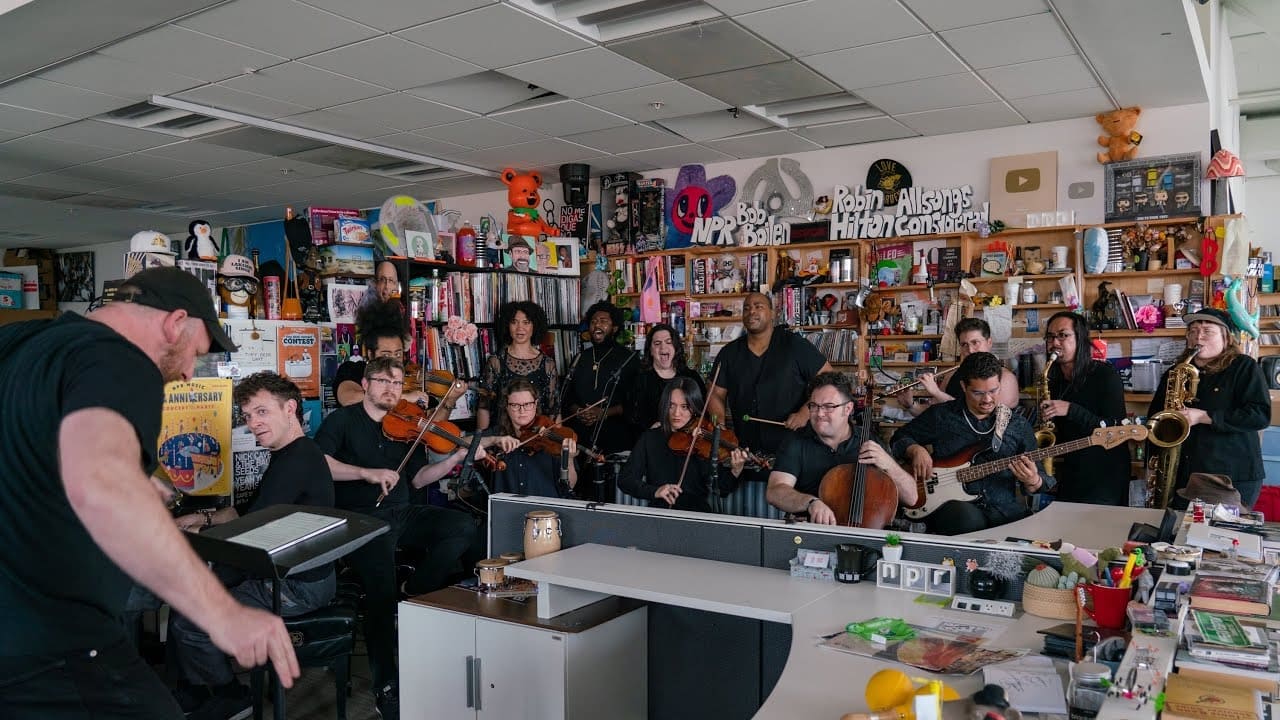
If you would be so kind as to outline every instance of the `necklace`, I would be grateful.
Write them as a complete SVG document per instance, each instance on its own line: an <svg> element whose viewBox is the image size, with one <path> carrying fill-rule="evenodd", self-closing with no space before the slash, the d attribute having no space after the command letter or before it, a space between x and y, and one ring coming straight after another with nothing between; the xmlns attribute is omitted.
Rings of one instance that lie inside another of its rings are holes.
<svg viewBox="0 0 1280 720"><path fill-rule="evenodd" d="M984 431L977 428L969 418L970 413L966 407L962 409L962 414L967 424L971 431L978 435L986 435L991 433L995 429L995 425L993 421L992 427Z"/></svg>
<svg viewBox="0 0 1280 720"><path fill-rule="evenodd" d="M598 358L595 345L592 345L592 349L593 361L592 368L594 376L593 385L593 389L598 389L598 375L601 362L607 359L616 347L616 345L606 352L604 356Z"/></svg>

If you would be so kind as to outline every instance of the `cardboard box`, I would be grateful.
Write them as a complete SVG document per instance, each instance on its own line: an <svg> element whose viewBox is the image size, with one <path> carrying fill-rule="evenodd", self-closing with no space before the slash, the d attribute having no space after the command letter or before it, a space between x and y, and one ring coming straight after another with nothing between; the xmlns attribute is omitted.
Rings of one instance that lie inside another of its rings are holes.
<svg viewBox="0 0 1280 720"><path fill-rule="evenodd" d="M39 248L15 248L6 250L3 264L7 267L32 266L38 267L38 281L39 309L46 310L57 310L56 293L56 254L54 250ZM28 309L37 309L32 306Z"/></svg>
<svg viewBox="0 0 1280 720"><path fill-rule="evenodd" d="M23 289L24 279L22 273L0 271L0 309L7 310L16 310L23 309Z"/></svg>

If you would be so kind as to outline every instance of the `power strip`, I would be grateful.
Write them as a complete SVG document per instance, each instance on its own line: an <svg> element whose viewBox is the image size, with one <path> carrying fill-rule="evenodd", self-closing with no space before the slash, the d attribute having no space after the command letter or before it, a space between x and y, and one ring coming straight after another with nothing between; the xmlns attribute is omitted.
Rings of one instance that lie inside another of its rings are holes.
<svg viewBox="0 0 1280 720"><path fill-rule="evenodd" d="M951 609L1011 618L1016 616L1016 603L1009 601L983 599L967 596L957 595L952 599Z"/></svg>

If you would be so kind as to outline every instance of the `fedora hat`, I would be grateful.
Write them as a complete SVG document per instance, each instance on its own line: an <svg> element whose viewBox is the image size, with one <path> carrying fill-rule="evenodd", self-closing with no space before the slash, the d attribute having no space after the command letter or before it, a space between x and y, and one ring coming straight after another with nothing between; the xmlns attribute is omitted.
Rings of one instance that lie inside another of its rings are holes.
<svg viewBox="0 0 1280 720"><path fill-rule="evenodd" d="M1227 475L1195 472L1190 475L1187 486L1177 491L1177 495L1190 501L1200 499L1210 504L1228 504L1241 505L1241 497L1238 491L1234 488L1231 480Z"/></svg>

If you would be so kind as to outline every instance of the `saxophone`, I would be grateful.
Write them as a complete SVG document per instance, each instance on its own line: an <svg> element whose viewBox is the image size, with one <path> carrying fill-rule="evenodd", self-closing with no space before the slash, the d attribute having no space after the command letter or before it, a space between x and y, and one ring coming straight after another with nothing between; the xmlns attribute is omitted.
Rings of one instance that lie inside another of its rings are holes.
<svg viewBox="0 0 1280 720"><path fill-rule="evenodd" d="M1169 371L1166 380L1164 409L1149 418L1147 422L1150 443L1156 447L1148 457L1147 506L1162 509L1168 506L1173 485L1176 480L1181 444L1189 437L1190 425L1179 411L1196 400L1200 372L1191 362L1202 349L1197 345L1187 350Z"/></svg>
<svg viewBox="0 0 1280 720"><path fill-rule="evenodd" d="M1040 421L1035 430L1035 436L1037 448L1042 449L1056 444L1055 427L1054 421L1043 418L1043 411L1041 411ZM1059 356L1058 352L1050 352L1047 357L1047 361L1037 384L1037 401L1041 403L1052 398L1049 385L1049 371L1054 362L1058 360ZM1046 458L1044 462L1046 474L1053 475L1053 458Z"/></svg>

